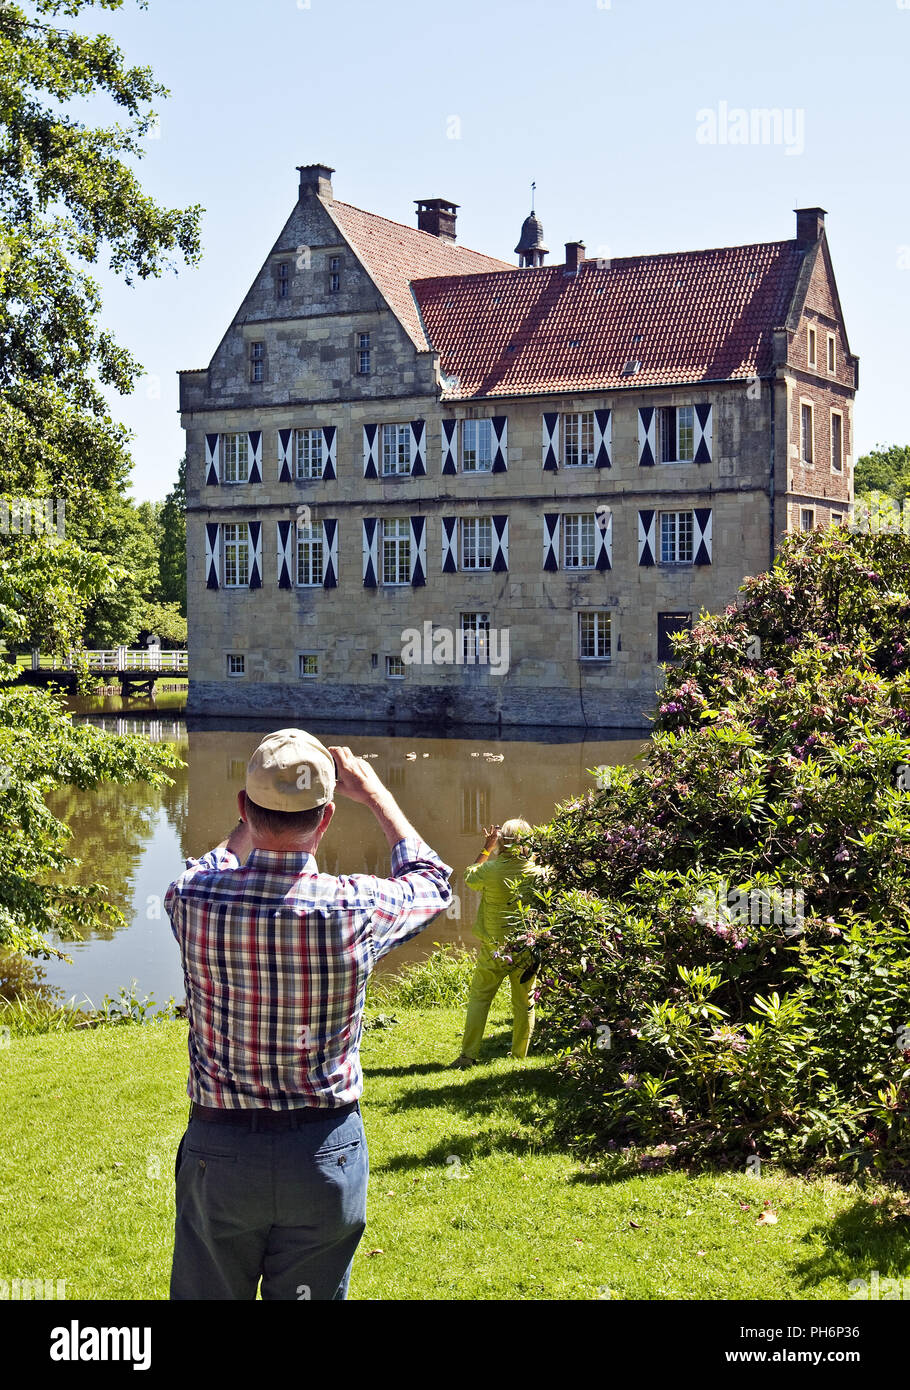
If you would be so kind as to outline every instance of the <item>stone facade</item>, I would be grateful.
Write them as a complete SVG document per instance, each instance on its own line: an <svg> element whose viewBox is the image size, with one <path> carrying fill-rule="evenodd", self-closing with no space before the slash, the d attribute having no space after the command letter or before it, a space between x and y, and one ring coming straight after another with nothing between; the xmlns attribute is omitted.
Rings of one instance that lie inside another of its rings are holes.
<svg viewBox="0 0 910 1390"><path fill-rule="evenodd" d="M437 725L514 724L647 728L669 630L734 601L744 576L767 568L781 534L809 519L817 526L848 514L852 497L852 402L856 381L823 231L806 260L786 325L771 324L774 367L764 378L515 395L452 397L435 351L421 346L360 244L343 236L331 209L330 170L301 170L301 198L207 370L181 373L181 406L188 454L188 592L192 712L306 720L420 720ZM704 461L642 464L645 411L699 406L706 424ZM609 466L566 467L564 416L591 417L608 421ZM463 471L464 421L494 419L490 438L502 444L497 468ZM297 478L294 431L320 431L327 477ZM480 624L480 660L453 661L444 635L465 625ZM383 425L401 425L394 456L410 465L401 475L383 476ZM547 472L545 415L562 424L560 467ZM471 572L461 565L472 539L491 547L492 565ZM803 405L812 406L813 458L809 467L799 447ZM403 539L389 541L397 583L383 569L383 524L396 521ZM317 542L303 553L305 584L297 584L296 528ZM831 415L841 415L840 472L831 463ZM370 477L365 428L374 428L376 474ZM565 568L566 550L571 533L582 567ZM369 373L360 372L363 333L369 335ZM816 365L807 361L808 328L816 332ZM249 438L246 461L236 465L237 438ZM452 438L456 472L443 472Z"/></svg>

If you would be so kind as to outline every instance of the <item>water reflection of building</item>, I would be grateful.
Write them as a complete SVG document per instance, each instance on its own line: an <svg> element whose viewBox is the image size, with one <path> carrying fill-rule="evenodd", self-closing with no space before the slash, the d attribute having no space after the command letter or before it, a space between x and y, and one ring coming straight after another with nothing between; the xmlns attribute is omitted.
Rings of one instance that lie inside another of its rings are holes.
<svg viewBox="0 0 910 1390"><path fill-rule="evenodd" d="M463 739L357 738L320 731L323 743L350 745L355 753L376 752L372 765L418 831L453 869L452 884L457 900L451 912L436 919L418 941L393 954L393 962L422 957L435 941L469 943L478 898L463 887L463 868L474 860L481 846L482 825L521 814L534 824L549 819L557 802L568 800L593 784L587 768L631 761L645 745L640 741L591 741L579 743L504 742L486 745ZM193 729L187 737L189 804L182 847L184 855L200 855L224 837L236 819L236 793L243 785L247 761L263 735L260 730L217 731ZM365 808L338 797L335 815L316 857L320 870L331 874L368 873L385 876L389 866L388 847L380 827ZM483 761L477 751L504 758L502 763ZM408 760L406 754L418 750L417 760Z"/></svg>
<svg viewBox="0 0 910 1390"><path fill-rule="evenodd" d="M463 783L461 791L461 830L463 834L480 834L483 826L490 824L490 788L472 776Z"/></svg>

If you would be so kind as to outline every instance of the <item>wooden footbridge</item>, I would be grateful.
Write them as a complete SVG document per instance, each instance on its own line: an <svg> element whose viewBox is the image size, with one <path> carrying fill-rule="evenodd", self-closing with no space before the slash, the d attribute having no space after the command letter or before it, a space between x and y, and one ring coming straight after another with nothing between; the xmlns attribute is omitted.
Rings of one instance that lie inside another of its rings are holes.
<svg viewBox="0 0 910 1390"><path fill-rule="evenodd" d="M16 683L46 686L53 684L69 689L76 688L77 668L83 660L92 674L108 677L111 683L119 682L121 693L126 698L138 693L152 695L156 681L167 675L189 676L188 653L184 650L163 650L153 647L133 649L122 646L117 648L89 650L71 653L63 667L33 649L30 665L20 666Z"/></svg>

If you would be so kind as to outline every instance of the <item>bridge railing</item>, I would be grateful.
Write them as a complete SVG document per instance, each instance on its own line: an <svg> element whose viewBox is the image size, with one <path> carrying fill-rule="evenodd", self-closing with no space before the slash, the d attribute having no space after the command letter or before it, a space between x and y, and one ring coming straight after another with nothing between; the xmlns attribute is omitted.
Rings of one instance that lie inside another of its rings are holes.
<svg viewBox="0 0 910 1390"><path fill-rule="evenodd" d="M89 669L95 671L148 671L185 672L188 668L188 653L184 650L163 650L152 648L141 648L133 649L121 646L116 648L86 650L82 654L86 659ZM39 668L41 659L37 653L33 653L32 664L34 669ZM79 654L71 651L67 665L71 667Z"/></svg>

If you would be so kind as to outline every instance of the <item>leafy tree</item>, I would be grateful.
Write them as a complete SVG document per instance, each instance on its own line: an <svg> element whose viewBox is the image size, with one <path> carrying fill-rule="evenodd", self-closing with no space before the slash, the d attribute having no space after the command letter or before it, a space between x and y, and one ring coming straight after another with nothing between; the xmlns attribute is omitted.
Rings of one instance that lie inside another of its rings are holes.
<svg viewBox="0 0 910 1390"><path fill-rule="evenodd" d="M181 647L186 645L187 637L187 621L176 604L168 603L147 602L139 609L139 626L136 636L140 637L142 633L157 634L164 646Z"/></svg>
<svg viewBox="0 0 910 1390"><path fill-rule="evenodd" d="M117 555L117 583L93 601L86 615L84 643L89 648L106 647L134 642L143 623L142 612L149 602L156 602L159 589L158 564L159 519L160 504L149 502L136 503L125 497L109 501L93 535L83 538L85 549L106 556Z"/></svg>
<svg viewBox="0 0 910 1390"><path fill-rule="evenodd" d="M0 5L0 489L0 498L50 497L65 505L65 536L53 530L0 534L0 639L8 646L37 645L61 655L80 642L87 612L96 623L126 621L137 593L116 614L126 571L117 561L127 543L154 583L158 556L139 550L140 512L122 499L130 467L126 431L110 417L102 391L106 386L128 394L141 368L100 324L101 296L89 268L102 257L128 282L162 274L178 255L190 263L199 258L198 208L175 210L159 207L143 190L127 159L142 157L141 141L155 117L150 104L165 93L146 68L130 66L108 36L80 34L53 21L72 21L88 9L119 10L123 0L37 0ZM85 790L104 781L143 778L159 786L175 757L166 747L74 725L59 698L41 691L0 688L0 946L33 953L52 952L48 931L67 936L118 917L99 886L61 886L70 868L67 828L49 811L45 797L65 783ZM91 128L68 113L67 103L97 94L111 98L121 117L111 125Z"/></svg>
<svg viewBox="0 0 910 1390"><path fill-rule="evenodd" d="M854 485L857 496L878 492L902 502L910 493L910 445L900 446L896 445L888 446L878 445L876 449L858 459L855 470Z"/></svg>
<svg viewBox="0 0 910 1390"><path fill-rule="evenodd" d="M664 1144L664 1156L768 1156L803 1165L819 1160L906 1167L910 1154L910 550L910 538L820 531L786 539L772 570L744 582L740 601L677 637L650 745L639 767L614 770L600 785L563 807L535 843L552 881L525 918L515 947L536 946L549 1042L562 1050L564 1124L583 1145Z"/></svg>
<svg viewBox="0 0 910 1390"><path fill-rule="evenodd" d="M186 475L187 462L185 454L179 463L177 480L161 507L159 517L160 538L159 543L159 591L162 602L176 604L185 618L187 597L186 548Z"/></svg>

